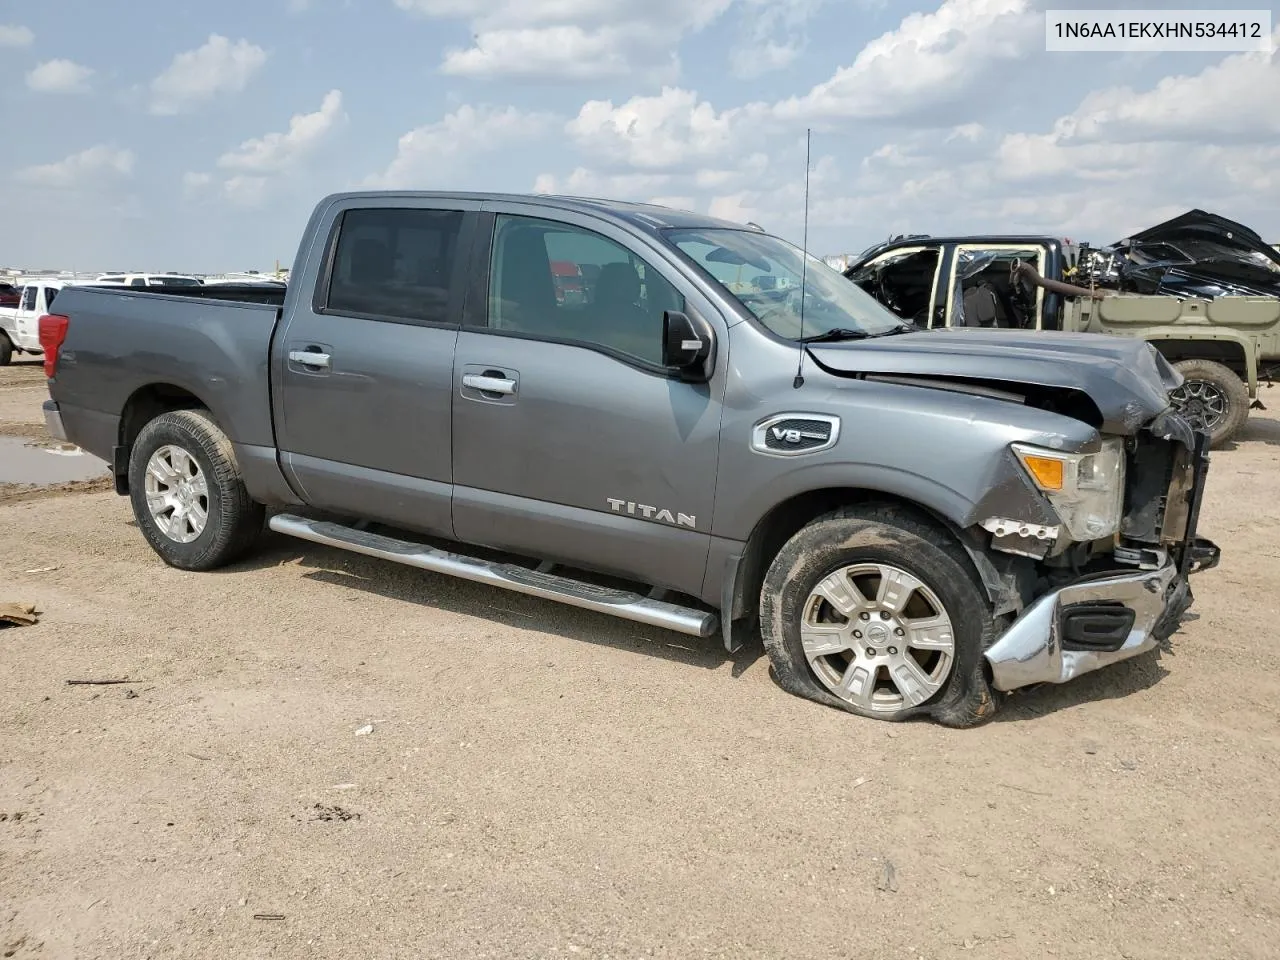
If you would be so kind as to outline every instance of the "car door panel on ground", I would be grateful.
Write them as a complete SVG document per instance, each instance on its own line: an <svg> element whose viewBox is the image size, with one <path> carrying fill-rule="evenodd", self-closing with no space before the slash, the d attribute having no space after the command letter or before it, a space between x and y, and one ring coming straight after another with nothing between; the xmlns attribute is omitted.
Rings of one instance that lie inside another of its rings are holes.
<svg viewBox="0 0 1280 960"><path fill-rule="evenodd" d="M437 208L396 206L392 200L335 211L325 262L309 265L277 339L275 362L281 388L277 403L278 444L287 476L315 507L375 519L432 534L451 536L451 417L454 348L461 319L465 274L478 204L458 201Z"/></svg>
<svg viewBox="0 0 1280 960"><path fill-rule="evenodd" d="M472 266L486 275L481 301L468 307L468 325L459 333L454 370L454 527L459 539L615 573L694 594L701 588L709 548L724 381L724 357L710 383L682 383L660 368L663 311L693 309L710 319L724 341L723 321L693 287L651 250L576 214L558 213L554 221L512 205L493 204L492 243Z"/></svg>

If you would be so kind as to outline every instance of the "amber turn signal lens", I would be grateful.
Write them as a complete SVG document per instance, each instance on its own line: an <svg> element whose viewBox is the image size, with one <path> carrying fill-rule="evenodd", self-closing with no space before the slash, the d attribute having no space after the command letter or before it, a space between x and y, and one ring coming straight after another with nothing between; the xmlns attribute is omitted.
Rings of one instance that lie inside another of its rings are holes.
<svg viewBox="0 0 1280 960"><path fill-rule="evenodd" d="M1049 491L1059 491L1063 489L1064 483L1064 461L1054 458L1031 455L1023 455L1023 461L1026 466L1042 489Z"/></svg>

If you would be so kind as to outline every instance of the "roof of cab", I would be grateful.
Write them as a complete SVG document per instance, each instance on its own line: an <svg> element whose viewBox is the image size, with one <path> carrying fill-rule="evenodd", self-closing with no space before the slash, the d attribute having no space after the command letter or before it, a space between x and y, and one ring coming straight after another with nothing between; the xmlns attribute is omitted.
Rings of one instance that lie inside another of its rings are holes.
<svg viewBox="0 0 1280 960"><path fill-rule="evenodd" d="M324 199L326 203L366 199L400 198L430 200L466 200L474 202L495 201L515 202L559 210L610 216L642 230L653 231L670 228L685 229L723 228L741 230L754 229L748 225L660 205L608 199L558 195L404 190L378 190L335 193Z"/></svg>

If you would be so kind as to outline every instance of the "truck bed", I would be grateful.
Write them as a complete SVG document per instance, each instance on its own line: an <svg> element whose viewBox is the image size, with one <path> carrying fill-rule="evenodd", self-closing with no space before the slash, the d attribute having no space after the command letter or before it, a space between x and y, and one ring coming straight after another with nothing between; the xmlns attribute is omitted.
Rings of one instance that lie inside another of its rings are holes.
<svg viewBox="0 0 1280 960"><path fill-rule="evenodd" d="M186 395L202 398L250 456L254 447L273 447L268 367L271 339L282 308L284 290L249 284L159 290L108 286L74 286L65 288L55 303L54 312L69 318L67 334L61 348L55 376L60 407L70 412L67 421L76 431L67 439L111 463L115 448L142 424L130 420L143 415L157 390L171 398Z"/></svg>

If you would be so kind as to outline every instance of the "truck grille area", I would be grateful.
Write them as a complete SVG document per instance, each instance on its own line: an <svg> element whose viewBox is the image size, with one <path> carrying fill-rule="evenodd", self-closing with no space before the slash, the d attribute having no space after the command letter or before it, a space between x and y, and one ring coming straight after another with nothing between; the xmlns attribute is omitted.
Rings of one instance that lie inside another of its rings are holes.
<svg viewBox="0 0 1280 960"><path fill-rule="evenodd" d="M1144 430L1127 452L1125 501L1120 533L1126 541L1151 547L1180 542L1185 538L1188 515L1187 497L1193 482L1193 465L1190 451L1178 441L1157 438Z"/></svg>
<svg viewBox="0 0 1280 960"><path fill-rule="evenodd" d="M1185 419L1169 409L1150 423L1128 443L1124 511L1115 555L1117 560L1142 566L1158 563L1164 549L1172 553L1182 571L1216 564L1216 549L1196 537L1200 504L1202 500L1208 467L1208 434L1194 432Z"/></svg>

